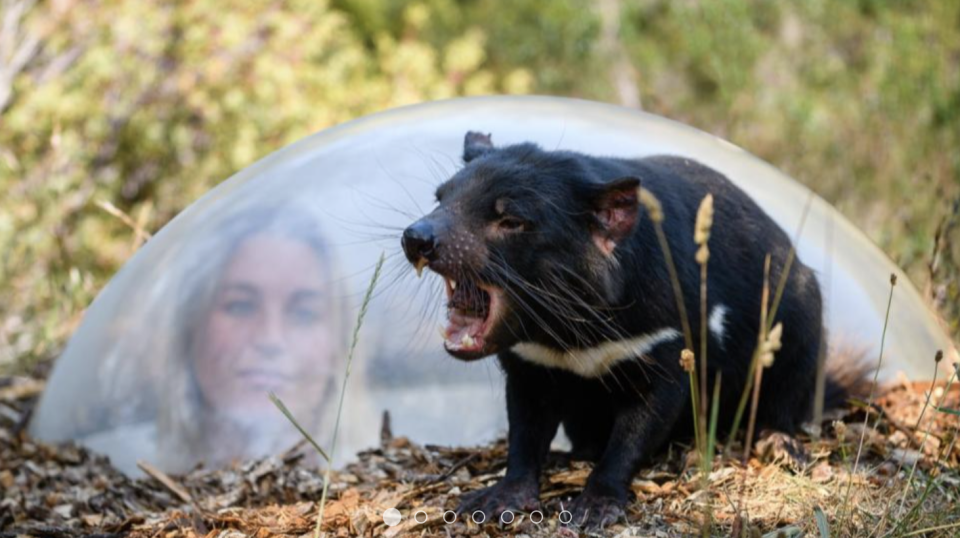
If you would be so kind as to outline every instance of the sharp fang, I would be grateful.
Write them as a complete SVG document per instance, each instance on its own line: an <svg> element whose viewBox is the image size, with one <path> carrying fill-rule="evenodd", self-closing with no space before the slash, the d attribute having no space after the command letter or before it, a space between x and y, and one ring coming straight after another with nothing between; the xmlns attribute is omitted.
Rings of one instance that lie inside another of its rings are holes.
<svg viewBox="0 0 960 538"><path fill-rule="evenodd" d="M475 343L474 339L469 335L468 334L464 334L461 339L461 345L464 347L473 347Z"/></svg>
<svg viewBox="0 0 960 538"><path fill-rule="evenodd" d="M422 269L430 262L424 257L422 257L416 262L415 267L418 278L422 277Z"/></svg>
<svg viewBox="0 0 960 538"><path fill-rule="evenodd" d="M455 291L457 287L457 283L456 281L451 279L450 282L451 289Z"/></svg>
<svg viewBox="0 0 960 538"><path fill-rule="evenodd" d="M440 335L443 340L447 340L447 336L445 327L441 324L438 324L437 327L438 330Z"/></svg>

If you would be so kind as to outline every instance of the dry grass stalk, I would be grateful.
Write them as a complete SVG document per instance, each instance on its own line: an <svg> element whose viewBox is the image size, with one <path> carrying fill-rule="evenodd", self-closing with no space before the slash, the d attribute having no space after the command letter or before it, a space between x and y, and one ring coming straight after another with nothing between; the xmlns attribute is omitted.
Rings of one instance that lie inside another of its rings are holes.
<svg viewBox="0 0 960 538"><path fill-rule="evenodd" d="M689 386L691 394L691 398L695 438L695 443L698 453L702 453L703 447L703 441L699 427L697 427L699 419L698 414L699 406L698 391L697 389L698 385L695 355L693 351L685 348L681 353L680 363L683 370L688 373Z"/></svg>
<svg viewBox="0 0 960 538"><path fill-rule="evenodd" d="M701 397L700 420L702 429L706 427L707 413L707 347L708 341L707 302L707 269L709 258L709 252L708 243L713 222L713 196L708 193L703 199L698 210L695 225L694 241L699 247L695 258L700 267L700 312L701 316L700 325L700 393Z"/></svg>
<svg viewBox="0 0 960 538"><path fill-rule="evenodd" d="M137 247L152 238L152 234L144 228L149 217L152 208L149 204L142 208L136 220L110 202L105 200L97 200L96 205L109 214L115 217L132 230L135 235L134 247Z"/></svg>
<svg viewBox="0 0 960 538"><path fill-rule="evenodd" d="M929 494L931 489L942 475L938 475L937 477L929 481L920 499L911 509L906 516L900 517L892 533L895 537L904 524L913 518ZM913 463L908 480L903 492L900 505L897 514L902 514L907 495L912 491L913 481L919 460L923 458L923 449L930 434L930 428L924 429L924 435L921 443L920 456ZM953 373L948 380L935 408L939 410L943 408L944 402L960 372L960 364L955 364ZM956 431L950 444L945 451L938 455L938 463L944 455L948 456L952 453L954 444L960 434L960 421L958 421ZM920 422L934 389L932 386L918 420L916 429L920 428ZM942 358L942 351L938 351L935 362L939 363Z"/></svg>
<svg viewBox="0 0 960 538"><path fill-rule="evenodd" d="M670 247L662 225L664 218L662 206L656 196L641 186L638 190L638 198L646 210L654 226L660 247L663 254L673 289L685 343L685 350L689 352L688 360L692 360L694 344L682 289ZM701 408L695 369L689 372L691 377L691 399L695 416L694 427L698 452L702 455L704 450L702 423L696 419L698 412ZM680 359L684 358L683 352Z"/></svg>
<svg viewBox="0 0 960 538"><path fill-rule="evenodd" d="M764 267L764 276L761 301L760 326L760 331L758 335L758 342L751 362L756 365L759 361L767 340L767 324L769 293L769 280L771 260L769 253L765 258ZM748 420L748 425L742 462L748 461L751 449L755 426L763 368L755 367L751 410Z"/></svg>
<svg viewBox="0 0 960 538"><path fill-rule="evenodd" d="M686 346L681 355L681 364L689 375L697 450L700 456L701 472L706 488L712 461L708 461L706 392L706 336L704 332L707 326L705 317L706 291L706 264L709 258L709 252L706 245L708 241L713 218L712 196L708 194L703 201L698 211L694 240L702 246L698 251L696 258L701 265L701 314L702 318L701 347L701 375L698 383L693 351L694 345L692 333L687 315L682 289L670 247L662 225L664 217L662 206L656 196L641 186L638 190L638 198L645 208L654 226L666 263L674 293ZM701 531L706 534L710 532L712 517L712 509L708 502L705 508L705 520Z"/></svg>
<svg viewBox="0 0 960 538"><path fill-rule="evenodd" d="M811 190L805 205L792 243L778 282L777 291L767 320L764 325L766 332L772 328L772 322L775 318L791 267L795 257L796 247L800 240L813 199L814 194ZM738 430L750 396L756 368L758 364L759 354L755 353L749 366L745 384L734 417L728 438L728 447L732 444Z"/></svg>
<svg viewBox="0 0 960 538"><path fill-rule="evenodd" d="M930 388L926 395L925 401L913 430L919 430L926 411L936 387L937 376L939 369L939 364L943 356L942 350L938 350L935 355L933 376ZM911 489L914 476L920 457L913 464L908 478L907 485L903 492L897 513L902 513L906 500L907 495ZM891 499L887 509L880 523L879 528L883 529L889 515L894 499ZM924 450L930 429L926 429L919 451L922 455ZM897 471L895 475L898 476L903 466L902 459L898 464Z"/></svg>
<svg viewBox="0 0 960 538"><path fill-rule="evenodd" d="M656 196L645 188L640 187L638 196L640 201L644 206L653 223L660 247L664 255L666 264L677 305L680 321L684 336L686 348L692 350L693 346L692 331L689 324L683 294L669 244L662 226L664 218L662 206Z"/></svg>
<svg viewBox="0 0 960 538"><path fill-rule="evenodd" d="M782 271L772 305L770 309L771 314L768 320L767 331L770 329L779 307L780 302L784 293L789 274L796 256L796 248L805 225L806 220L812 203L814 194L811 190L808 196L795 237L790 249Z"/></svg>
<svg viewBox="0 0 960 538"><path fill-rule="evenodd" d="M699 392L700 410L698 431L705 445L701 445L700 452L702 489L708 495L704 505L704 523L701 530L704 537L709 536L713 525L713 508L709 488L710 474L713 467L713 448L715 444L715 431L716 409L714 409L714 423L709 430L707 425L708 409L708 401L707 380L708 376L707 361L708 330L707 309L708 298L707 283L709 255L708 243L713 223L713 195L708 193L703 199L698 209L695 225L694 241L699 247L695 255L695 260L700 266L700 355ZM718 383L714 395L714 406L719 405Z"/></svg>
<svg viewBox="0 0 960 538"><path fill-rule="evenodd" d="M871 405L874 399L878 381L879 372L882 366L882 362L886 335L891 307L893 294L897 280L897 276L891 273L890 280L890 289L881 338L878 362L875 370L867 405ZM837 527L842 530L845 525L850 492L853 484L853 479L857 472L862 453L865 438L868 427L869 413L866 413L852 472L848 481L841 512L840 525Z"/></svg>

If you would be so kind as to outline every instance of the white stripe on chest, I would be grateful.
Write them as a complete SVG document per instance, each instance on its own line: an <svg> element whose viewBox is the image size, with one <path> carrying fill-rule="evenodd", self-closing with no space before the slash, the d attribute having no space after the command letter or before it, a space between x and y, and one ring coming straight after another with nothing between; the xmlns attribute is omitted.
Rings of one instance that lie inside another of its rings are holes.
<svg viewBox="0 0 960 538"><path fill-rule="evenodd" d="M587 378L599 377L609 372L611 368L619 362L635 359L648 353L657 346L680 337L681 333L673 328L664 328L656 332L618 341L605 342L595 347L574 349L560 351L540 344L527 342L514 345L511 349L523 359L539 365L566 370Z"/></svg>

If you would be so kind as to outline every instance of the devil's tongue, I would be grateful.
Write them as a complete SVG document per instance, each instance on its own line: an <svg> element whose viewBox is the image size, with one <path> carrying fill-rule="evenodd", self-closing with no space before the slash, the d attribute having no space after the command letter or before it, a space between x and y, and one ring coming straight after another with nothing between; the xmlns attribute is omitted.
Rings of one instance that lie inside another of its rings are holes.
<svg viewBox="0 0 960 538"><path fill-rule="evenodd" d="M482 334L484 318L471 315L455 310L451 310L449 314L449 324L446 330L446 339L458 347L467 348L471 348L476 347L482 343L479 340Z"/></svg>

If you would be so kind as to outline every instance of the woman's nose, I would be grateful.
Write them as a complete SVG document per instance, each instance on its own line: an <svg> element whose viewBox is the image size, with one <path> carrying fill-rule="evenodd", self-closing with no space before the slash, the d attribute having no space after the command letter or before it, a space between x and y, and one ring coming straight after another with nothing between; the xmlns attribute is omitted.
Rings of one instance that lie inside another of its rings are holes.
<svg viewBox="0 0 960 538"><path fill-rule="evenodd" d="M271 313L267 312L262 318L253 342L256 350L265 357L271 358L282 353L284 348L284 334L282 316L278 313Z"/></svg>

